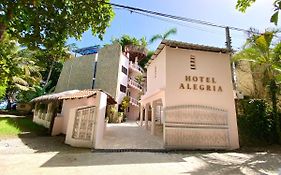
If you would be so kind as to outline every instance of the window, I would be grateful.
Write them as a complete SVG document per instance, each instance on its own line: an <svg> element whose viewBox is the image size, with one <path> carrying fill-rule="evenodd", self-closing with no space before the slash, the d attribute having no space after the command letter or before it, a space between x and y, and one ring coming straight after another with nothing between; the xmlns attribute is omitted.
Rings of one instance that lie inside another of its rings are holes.
<svg viewBox="0 0 281 175"><path fill-rule="evenodd" d="M196 70L196 63L195 56L194 55L190 55L190 69L192 70Z"/></svg>
<svg viewBox="0 0 281 175"><path fill-rule="evenodd" d="M126 93L126 86L125 86L121 84L120 85L120 91L124 93Z"/></svg>
<svg viewBox="0 0 281 175"><path fill-rule="evenodd" d="M126 76L127 74L127 67L126 69L123 65L122 67L122 71Z"/></svg>

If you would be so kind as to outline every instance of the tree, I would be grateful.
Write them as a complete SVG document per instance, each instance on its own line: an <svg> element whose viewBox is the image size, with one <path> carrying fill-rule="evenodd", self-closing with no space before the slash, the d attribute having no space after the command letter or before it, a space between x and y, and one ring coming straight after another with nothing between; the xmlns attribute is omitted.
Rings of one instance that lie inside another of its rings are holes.
<svg viewBox="0 0 281 175"><path fill-rule="evenodd" d="M276 26L278 22L278 15L281 8L281 0L275 0L273 4L274 8L274 12L272 16L271 17L270 22L273 22ZM238 0L236 5L236 9L237 9L242 12L244 13L248 7L249 7L257 0Z"/></svg>
<svg viewBox="0 0 281 175"><path fill-rule="evenodd" d="M147 42L145 37L140 38L142 39L137 39L137 38L124 34L126 35L123 35L119 38L113 38L111 41L112 43L117 42L122 46L122 49L124 49L126 45L132 45L145 47L147 46Z"/></svg>
<svg viewBox="0 0 281 175"><path fill-rule="evenodd" d="M63 46L68 37L72 37L79 39L86 30L91 29L93 35L97 35L101 39L106 29L109 25L111 20L114 15L111 5L108 4L109 0L97 1L99 0L66 0L62 1L52 0L28 0L24 1L18 0L8 0L6 1L2 1L0 5L0 40L3 40L3 33L8 32L12 37L16 37L19 43L29 47L30 48L37 48L44 47L49 48L54 45L59 46Z"/></svg>
<svg viewBox="0 0 281 175"><path fill-rule="evenodd" d="M8 34L4 34L4 38L0 43L0 73L1 76L0 81L0 86L6 86L5 93L6 98L8 102L7 108L10 109L11 105L11 100L15 98L16 93L20 91L27 91L33 89L33 86L39 84L41 80L40 67L35 65L37 64L32 57L33 53L27 49L20 50L16 43L16 41L11 39Z"/></svg>
<svg viewBox="0 0 281 175"><path fill-rule="evenodd" d="M156 42L155 41L160 39L163 40L168 38L172 35L175 35L177 33L177 29L175 28L173 28L169 30L163 34L157 34L152 37L149 42L150 43Z"/></svg>
<svg viewBox="0 0 281 175"><path fill-rule="evenodd" d="M148 51L147 56L144 58L139 62L139 66L140 66L144 69L146 70L145 66L148 61L150 60L153 55L155 51Z"/></svg>
<svg viewBox="0 0 281 175"><path fill-rule="evenodd" d="M279 92L279 84L281 80L281 54L280 56L281 50L281 44L280 42L272 48L273 38L276 32L272 31L267 31L262 34L257 34L251 33L242 51L234 55L234 60L247 60L251 62L253 66L255 66L254 70L262 75L261 79L264 89L268 89L266 97L268 99L271 101L272 109L272 113L276 129L276 134L277 132L279 138L279 142L281 142L281 134L280 121L278 113L277 104L278 100L277 96Z"/></svg>
<svg viewBox="0 0 281 175"><path fill-rule="evenodd" d="M48 84L49 81L52 80L52 84L55 84L52 86L53 85L49 86L52 87L56 85L58 78L62 68L63 63L67 60L71 58L71 56L72 56L70 52L74 47L75 49L77 48L75 44L68 44L70 45L65 45L62 47L54 47L46 49L41 49L37 51L36 58L38 63L37 64L41 67L46 68L45 70L41 72L43 76L43 80L45 84Z"/></svg>

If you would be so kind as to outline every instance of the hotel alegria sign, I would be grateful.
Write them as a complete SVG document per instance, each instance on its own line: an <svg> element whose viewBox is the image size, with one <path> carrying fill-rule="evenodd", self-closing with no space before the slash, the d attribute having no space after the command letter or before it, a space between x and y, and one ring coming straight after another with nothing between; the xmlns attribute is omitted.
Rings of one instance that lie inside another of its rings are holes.
<svg viewBox="0 0 281 175"><path fill-rule="evenodd" d="M221 86L219 84L218 86L216 80L214 77L196 76L189 76L187 75L183 78L185 78L185 81L181 83L180 82L179 89L192 90L205 91L222 92L223 90Z"/></svg>

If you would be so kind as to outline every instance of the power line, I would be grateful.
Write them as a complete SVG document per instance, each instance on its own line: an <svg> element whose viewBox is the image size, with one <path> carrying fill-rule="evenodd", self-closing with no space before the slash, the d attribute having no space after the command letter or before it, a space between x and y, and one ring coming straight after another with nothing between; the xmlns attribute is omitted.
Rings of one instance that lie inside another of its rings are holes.
<svg viewBox="0 0 281 175"><path fill-rule="evenodd" d="M195 19L178 16L162 13L154 11L143 9L135 7L127 6L119 4L106 2L97 0L99 2L121 8L126 9L132 12L141 12L147 14L156 15L154 16L159 16L176 20L192 23L204 25L221 28L225 28L224 29L227 27L230 29L243 32L258 33L253 31L240 28L236 27L230 26L221 25L206 21L202 20Z"/></svg>

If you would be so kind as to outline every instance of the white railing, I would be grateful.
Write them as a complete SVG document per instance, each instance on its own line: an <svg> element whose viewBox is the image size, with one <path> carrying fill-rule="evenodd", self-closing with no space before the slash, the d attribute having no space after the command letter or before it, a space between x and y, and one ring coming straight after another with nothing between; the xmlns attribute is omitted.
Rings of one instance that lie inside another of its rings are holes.
<svg viewBox="0 0 281 175"><path fill-rule="evenodd" d="M137 99L130 97L130 102L132 105L139 106L139 103Z"/></svg>
<svg viewBox="0 0 281 175"><path fill-rule="evenodd" d="M139 66L138 65L131 62L130 61L129 65L131 69L138 71L142 73L144 73L144 70Z"/></svg>
<svg viewBox="0 0 281 175"><path fill-rule="evenodd" d="M139 90L142 90L142 86L137 82L134 80L130 78L129 79L129 83L128 84L133 87Z"/></svg>

